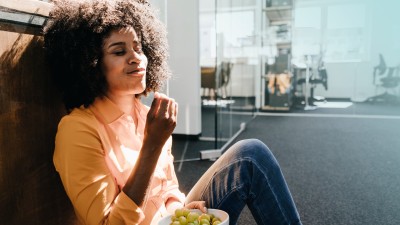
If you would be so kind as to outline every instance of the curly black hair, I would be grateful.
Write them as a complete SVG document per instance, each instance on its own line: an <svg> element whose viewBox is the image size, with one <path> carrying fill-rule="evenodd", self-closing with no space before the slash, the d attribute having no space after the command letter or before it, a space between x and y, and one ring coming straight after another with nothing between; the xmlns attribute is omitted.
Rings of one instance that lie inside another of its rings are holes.
<svg viewBox="0 0 400 225"><path fill-rule="evenodd" d="M107 90L107 82L100 69L100 63L102 59L102 48L104 39L108 37L113 30L132 26L141 38L142 49L148 60L145 91L135 97L146 95L150 92L159 90L170 75L170 70L167 63L168 55L168 48L165 27L158 19L154 10L146 0L87 0L83 1L69 0L56 0L43 31L44 37L44 45L48 62L56 84L62 93L64 104L68 112L75 108L82 106L88 107L96 97L104 97Z"/></svg>

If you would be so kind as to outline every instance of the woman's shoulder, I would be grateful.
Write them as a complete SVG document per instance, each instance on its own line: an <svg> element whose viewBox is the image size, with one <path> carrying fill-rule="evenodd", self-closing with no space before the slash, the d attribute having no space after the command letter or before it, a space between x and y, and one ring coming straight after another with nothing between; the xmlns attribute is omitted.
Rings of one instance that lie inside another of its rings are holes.
<svg viewBox="0 0 400 225"><path fill-rule="evenodd" d="M66 127L76 128L79 127L91 127L96 126L96 120L94 115L89 108L86 108L82 106L83 107L73 109L69 114L61 118L61 120L59 124L59 129L61 126Z"/></svg>

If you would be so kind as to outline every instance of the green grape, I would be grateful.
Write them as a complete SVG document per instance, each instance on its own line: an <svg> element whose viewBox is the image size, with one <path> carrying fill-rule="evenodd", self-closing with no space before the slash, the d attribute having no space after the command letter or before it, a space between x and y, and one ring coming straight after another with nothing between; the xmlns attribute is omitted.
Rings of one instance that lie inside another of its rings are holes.
<svg viewBox="0 0 400 225"><path fill-rule="evenodd" d="M199 216L199 220L206 219L208 221L210 221L210 215L205 213L204 213Z"/></svg>
<svg viewBox="0 0 400 225"><path fill-rule="evenodd" d="M183 209L177 209L176 208L175 213L176 218L180 218L178 217L183 216Z"/></svg>
<svg viewBox="0 0 400 225"><path fill-rule="evenodd" d="M179 219L180 225L186 225L187 224L187 220L185 216L180 216Z"/></svg>
<svg viewBox="0 0 400 225"><path fill-rule="evenodd" d="M200 225L210 225L210 221L206 219L201 219L200 221Z"/></svg>
<svg viewBox="0 0 400 225"><path fill-rule="evenodd" d="M195 212L185 208L175 209L175 214L171 216L171 221L170 225L217 225L222 223L221 219L210 213L201 213Z"/></svg>
<svg viewBox="0 0 400 225"><path fill-rule="evenodd" d="M183 214L186 218L190 212L190 210L185 208L183 210Z"/></svg>
<svg viewBox="0 0 400 225"><path fill-rule="evenodd" d="M195 212L190 212L187 216L187 221L189 222L193 222L197 220L199 216L199 214Z"/></svg>
<svg viewBox="0 0 400 225"><path fill-rule="evenodd" d="M211 222L214 223L216 221L220 221L221 223L221 219L217 217L213 217L215 218L212 218Z"/></svg>

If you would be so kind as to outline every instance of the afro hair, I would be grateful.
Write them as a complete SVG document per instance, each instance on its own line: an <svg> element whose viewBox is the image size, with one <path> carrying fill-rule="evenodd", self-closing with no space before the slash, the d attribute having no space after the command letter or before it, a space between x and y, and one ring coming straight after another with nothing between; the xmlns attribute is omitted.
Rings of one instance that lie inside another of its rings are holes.
<svg viewBox="0 0 400 225"><path fill-rule="evenodd" d="M119 28L132 27L141 37L142 50L148 59L146 78L146 89L135 97L146 95L150 92L159 90L170 76L170 70L167 63L168 57L168 47L165 27L158 19L154 10L146 0L86 0L82 1L70 0L56 0L43 31L46 56L53 78L63 97L64 104L68 112L75 108L82 106L87 107L92 103L96 97L103 97L107 91L107 82L100 69L100 62L102 58L102 48L104 39L108 37L111 31Z"/></svg>

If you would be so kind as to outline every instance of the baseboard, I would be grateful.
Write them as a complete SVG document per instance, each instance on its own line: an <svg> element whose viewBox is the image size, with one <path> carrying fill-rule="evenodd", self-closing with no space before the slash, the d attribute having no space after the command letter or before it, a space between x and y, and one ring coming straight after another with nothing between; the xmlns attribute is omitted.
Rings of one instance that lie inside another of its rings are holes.
<svg viewBox="0 0 400 225"><path fill-rule="evenodd" d="M183 140L198 141L201 135L201 133L197 134L172 134L172 137L175 139L179 140Z"/></svg>
<svg viewBox="0 0 400 225"><path fill-rule="evenodd" d="M344 98L336 97L338 98L330 97L326 97L328 98L324 98L328 101L336 102L350 102L352 101L351 98Z"/></svg>

